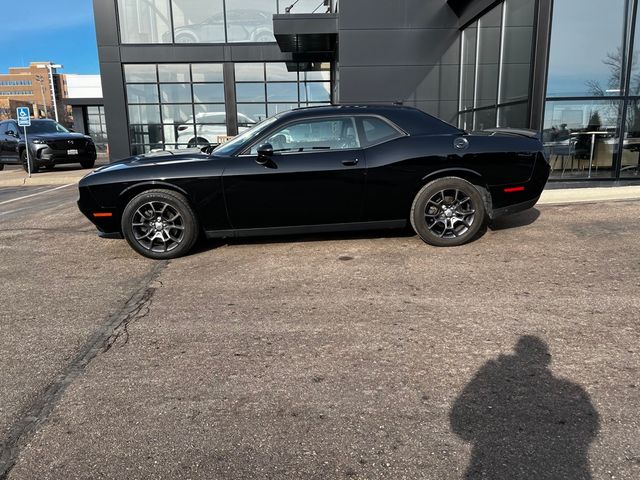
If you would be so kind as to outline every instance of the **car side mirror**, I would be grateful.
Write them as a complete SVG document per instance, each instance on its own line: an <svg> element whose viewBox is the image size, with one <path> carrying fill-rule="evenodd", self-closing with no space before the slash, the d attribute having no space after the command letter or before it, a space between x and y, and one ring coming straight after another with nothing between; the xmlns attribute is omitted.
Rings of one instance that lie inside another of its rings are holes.
<svg viewBox="0 0 640 480"><path fill-rule="evenodd" d="M257 150L257 155L256 162L262 165L267 164L271 159L274 153L272 144L267 143L266 144L260 145Z"/></svg>

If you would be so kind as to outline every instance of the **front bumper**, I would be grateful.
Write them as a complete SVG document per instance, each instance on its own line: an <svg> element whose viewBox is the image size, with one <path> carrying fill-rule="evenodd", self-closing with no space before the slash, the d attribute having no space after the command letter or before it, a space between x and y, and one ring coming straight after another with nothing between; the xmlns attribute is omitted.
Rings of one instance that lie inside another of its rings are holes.
<svg viewBox="0 0 640 480"><path fill-rule="evenodd" d="M111 208L105 208L99 204L91 193L88 187L79 187L79 193L80 195L77 204L79 209L96 227L100 236L106 238L122 238L120 222L120 217L117 209Z"/></svg>
<svg viewBox="0 0 640 480"><path fill-rule="evenodd" d="M96 161L97 155L95 148L88 147L75 149L79 152L76 154L68 154L69 150L63 150L55 149L46 144L34 144L31 149L33 158L36 160L39 165L52 165L73 163L77 163L87 161Z"/></svg>

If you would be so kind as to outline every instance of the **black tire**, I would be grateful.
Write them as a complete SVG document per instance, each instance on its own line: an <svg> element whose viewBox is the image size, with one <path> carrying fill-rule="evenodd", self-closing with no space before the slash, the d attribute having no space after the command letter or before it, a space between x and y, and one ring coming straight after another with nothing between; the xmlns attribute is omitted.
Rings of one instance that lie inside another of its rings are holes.
<svg viewBox="0 0 640 480"><path fill-rule="evenodd" d="M410 214L410 219L413 229L423 241L431 245L444 247L461 245L473 240L486 222L486 210L483 197L478 188L469 182L459 177L445 177L434 180L423 187L415 197Z"/></svg>
<svg viewBox="0 0 640 480"><path fill-rule="evenodd" d="M55 164L48 164L50 165L45 165L44 168L48 171L53 171L55 167Z"/></svg>
<svg viewBox="0 0 640 480"><path fill-rule="evenodd" d="M155 189L140 193L127 204L123 212L121 223L122 231L126 240L132 248L143 256L154 259L170 259L182 256L189 252L199 237L199 222L187 200L182 194L171 190Z"/></svg>
<svg viewBox="0 0 640 480"><path fill-rule="evenodd" d="M4 170L4 164L2 163L0 163L0 171Z"/></svg>
<svg viewBox="0 0 640 480"><path fill-rule="evenodd" d="M81 167L84 169L93 168L95 164L95 159L92 159L88 160L84 160L80 162Z"/></svg>
<svg viewBox="0 0 640 480"><path fill-rule="evenodd" d="M188 143L188 147L191 148L201 147L205 147L210 145L210 143L207 139L200 137L196 138L192 138Z"/></svg>
<svg viewBox="0 0 640 480"><path fill-rule="evenodd" d="M28 172L29 170L27 163L28 159L27 158L27 153L26 149L23 149L20 154L20 157L23 168L25 172ZM31 173L38 173L39 171L39 167L32 157L28 157L31 165Z"/></svg>

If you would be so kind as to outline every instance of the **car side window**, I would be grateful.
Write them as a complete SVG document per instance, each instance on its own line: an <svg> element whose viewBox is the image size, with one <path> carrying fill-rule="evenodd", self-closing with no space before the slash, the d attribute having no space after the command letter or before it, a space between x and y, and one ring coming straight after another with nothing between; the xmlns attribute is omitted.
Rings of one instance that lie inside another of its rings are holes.
<svg viewBox="0 0 640 480"><path fill-rule="evenodd" d="M401 136L400 132L385 121L380 118L374 117L364 117L360 119L363 133L363 146L369 146L381 143Z"/></svg>
<svg viewBox="0 0 640 480"><path fill-rule="evenodd" d="M259 146L268 143L272 145L275 153L283 154L316 151L342 150L360 148L360 143L357 133L354 119L350 117L342 117L338 118L305 120L286 125L266 138L253 145L251 149L251 154L256 154Z"/></svg>

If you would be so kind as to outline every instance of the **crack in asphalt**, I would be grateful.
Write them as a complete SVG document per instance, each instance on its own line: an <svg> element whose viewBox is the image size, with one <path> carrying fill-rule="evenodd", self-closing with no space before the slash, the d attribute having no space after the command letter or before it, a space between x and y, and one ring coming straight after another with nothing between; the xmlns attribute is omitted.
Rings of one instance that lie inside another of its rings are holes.
<svg viewBox="0 0 640 480"><path fill-rule="evenodd" d="M23 447L32 438L36 431L47 419L62 397L67 387L83 374L86 368L94 358L110 349L120 337L124 336L124 345L129 341L128 325L132 322L148 315L152 298L156 290L151 285L169 263L168 261L157 261L150 270L141 280L141 285L129 298L122 307L105 321L84 344L71 362L46 388L41 394L37 396L27 408L23 410L11 427L5 440L0 446L0 480L6 480L11 470L14 466Z"/></svg>

